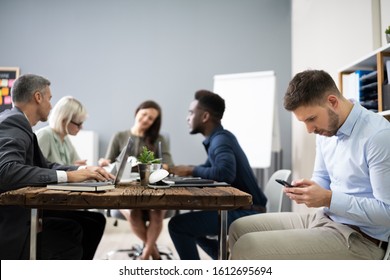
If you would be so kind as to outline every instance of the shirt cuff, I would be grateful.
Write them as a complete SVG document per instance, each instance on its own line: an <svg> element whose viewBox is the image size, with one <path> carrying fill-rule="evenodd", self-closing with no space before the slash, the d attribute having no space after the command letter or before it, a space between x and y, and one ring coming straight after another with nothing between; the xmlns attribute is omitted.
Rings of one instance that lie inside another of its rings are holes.
<svg viewBox="0 0 390 280"><path fill-rule="evenodd" d="M348 195L345 194L340 192L332 192L331 202L330 204L329 211L337 215L343 215L348 209L349 204L350 206L348 199Z"/></svg>
<svg viewBox="0 0 390 280"><path fill-rule="evenodd" d="M68 181L66 180L68 180L66 171L59 170L55 171L57 172L57 179L58 183L63 183Z"/></svg>

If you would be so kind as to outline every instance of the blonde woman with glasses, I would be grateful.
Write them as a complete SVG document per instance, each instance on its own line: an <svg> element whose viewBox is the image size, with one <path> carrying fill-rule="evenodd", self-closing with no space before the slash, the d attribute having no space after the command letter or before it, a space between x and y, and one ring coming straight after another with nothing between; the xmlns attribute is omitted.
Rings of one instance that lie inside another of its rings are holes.
<svg viewBox="0 0 390 280"><path fill-rule="evenodd" d="M56 103L51 112L48 119L49 125L38 130L36 133L39 145L45 157L50 161L59 163L65 165L86 165L86 160L81 160L76 150L68 136L69 135L77 135L87 117L87 111L80 101L70 96L65 96Z"/></svg>

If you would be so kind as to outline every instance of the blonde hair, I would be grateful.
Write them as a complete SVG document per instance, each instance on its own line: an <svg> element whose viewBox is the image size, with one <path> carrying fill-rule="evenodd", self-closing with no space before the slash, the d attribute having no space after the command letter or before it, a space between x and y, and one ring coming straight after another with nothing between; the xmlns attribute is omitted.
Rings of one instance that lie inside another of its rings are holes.
<svg viewBox="0 0 390 280"><path fill-rule="evenodd" d="M55 131L61 134L68 135L68 129L67 131L68 124L72 121L78 123L84 122L87 117L87 112L85 107L81 103L81 102L71 96L65 96L58 101L53 108L50 115L48 119L50 127Z"/></svg>

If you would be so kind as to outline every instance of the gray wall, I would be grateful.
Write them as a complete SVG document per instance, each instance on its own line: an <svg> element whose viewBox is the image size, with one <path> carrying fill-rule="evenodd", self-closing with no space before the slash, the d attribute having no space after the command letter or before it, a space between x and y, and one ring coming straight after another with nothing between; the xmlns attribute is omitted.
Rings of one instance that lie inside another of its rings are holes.
<svg viewBox="0 0 390 280"><path fill-rule="evenodd" d="M198 164L204 162L206 155L201 142L204 138L200 135L192 136L188 134L186 119L189 104L195 91L201 88L213 89L213 75L232 73L274 70L277 76L277 86L284 158L284 167L289 168L291 164L291 117L281 106L284 92L291 77L291 0L111 0L66 0L0 0L0 26L4 35L0 47L0 66L19 66L22 73L36 73L47 77L52 81L53 104L63 95L73 95L86 105L89 115L84 128L99 133L100 156L104 156L110 137L117 131L127 129L133 124L134 110L139 103L147 99L154 99L163 107L163 125L162 130L170 134L172 154L176 164L189 163ZM261 129L261 119L258 126L252 129ZM251 100L242 100L242 106Z"/></svg>

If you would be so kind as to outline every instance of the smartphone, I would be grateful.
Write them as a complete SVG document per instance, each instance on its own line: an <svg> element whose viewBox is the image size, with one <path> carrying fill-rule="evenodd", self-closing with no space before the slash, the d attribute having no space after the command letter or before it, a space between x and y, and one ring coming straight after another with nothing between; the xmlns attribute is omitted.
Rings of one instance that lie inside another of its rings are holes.
<svg viewBox="0 0 390 280"><path fill-rule="evenodd" d="M277 182L286 187L294 187L294 186L287 182L287 181L279 179L275 179Z"/></svg>

